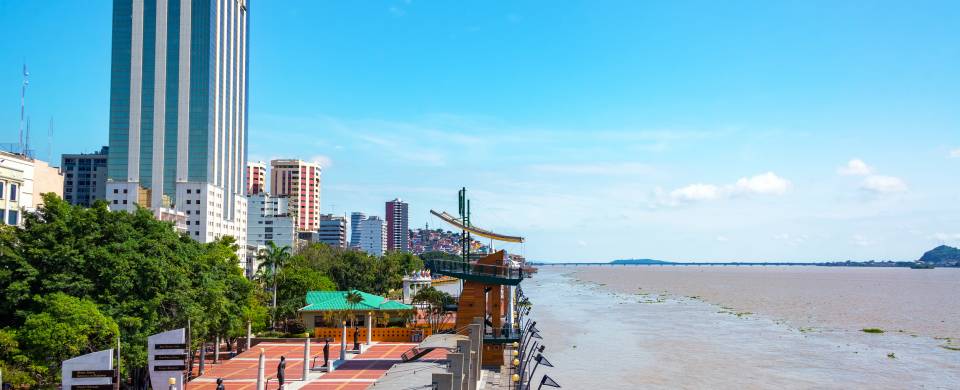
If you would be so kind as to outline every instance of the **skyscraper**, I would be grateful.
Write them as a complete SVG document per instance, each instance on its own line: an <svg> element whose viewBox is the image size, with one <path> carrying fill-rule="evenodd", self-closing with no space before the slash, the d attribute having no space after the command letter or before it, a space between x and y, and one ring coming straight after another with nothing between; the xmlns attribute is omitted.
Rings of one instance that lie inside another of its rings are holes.
<svg viewBox="0 0 960 390"><path fill-rule="evenodd" d="M355 248L359 248L360 240L360 223L367 218L365 214L361 212L352 212L350 220L350 247Z"/></svg>
<svg viewBox="0 0 960 390"><path fill-rule="evenodd" d="M189 235L200 242L208 242L226 235L234 236L243 249L246 237L246 207L244 173L247 150L247 113L248 13L246 0L115 0L113 7L113 28L107 198L112 209L133 210L135 202L160 214L166 210L185 211Z"/></svg>
<svg viewBox="0 0 960 390"><path fill-rule="evenodd" d="M409 251L408 204L398 198L391 201L386 202L386 213L385 211L387 226L387 250Z"/></svg>
<svg viewBox="0 0 960 390"><path fill-rule="evenodd" d="M248 197L260 194L266 191L266 165L261 161L256 162L248 162L246 165L246 181L247 185L246 190L246 194Z"/></svg>
<svg viewBox="0 0 960 390"><path fill-rule="evenodd" d="M325 243L332 247L341 248L346 248L346 219L342 216L337 216L330 214L322 214L321 216L320 227L318 231L318 242Z"/></svg>
<svg viewBox="0 0 960 390"><path fill-rule="evenodd" d="M272 196L286 196L290 197L291 214L294 215L298 231L308 231L315 232L319 229L320 219L321 184L321 167L317 164L294 159L271 160L271 171L270 175L271 181L270 191Z"/></svg>

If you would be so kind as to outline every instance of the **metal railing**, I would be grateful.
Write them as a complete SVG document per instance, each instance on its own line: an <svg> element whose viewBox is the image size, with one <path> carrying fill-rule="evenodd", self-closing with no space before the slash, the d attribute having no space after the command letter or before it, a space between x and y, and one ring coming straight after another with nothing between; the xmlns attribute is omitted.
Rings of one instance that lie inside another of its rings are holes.
<svg viewBox="0 0 960 390"><path fill-rule="evenodd" d="M511 326L497 328L491 327L485 327L484 338L487 340L495 340L499 339L506 340L518 340L521 336L522 332L518 329Z"/></svg>
<svg viewBox="0 0 960 390"><path fill-rule="evenodd" d="M492 277L517 280L523 279L526 273L522 268L513 267L501 265L493 265L479 264L471 262L466 262L458 260L430 260L425 263L436 272L447 272Z"/></svg>

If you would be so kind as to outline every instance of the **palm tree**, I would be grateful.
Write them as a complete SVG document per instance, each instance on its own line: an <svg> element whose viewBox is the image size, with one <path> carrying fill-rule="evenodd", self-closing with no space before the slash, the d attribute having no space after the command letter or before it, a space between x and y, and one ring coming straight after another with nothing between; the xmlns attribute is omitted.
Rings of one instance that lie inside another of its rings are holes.
<svg viewBox="0 0 960 390"><path fill-rule="evenodd" d="M267 248L262 249L258 254L257 258L260 262L258 272L262 273L268 269L271 277L273 286L272 302L273 314L272 323L275 323L277 300L277 276L279 271L290 257L290 246L279 247L273 241L267 241Z"/></svg>
<svg viewBox="0 0 960 390"><path fill-rule="evenodd" d="M357 332L355 321L356 317L356 313L354 313L356 306L360 304L363 300L363 296L356 290L352 290L345 295L345 299L347 303L350 307L351 311L350 310L351 325L354 329L355 337Z"/></svg>

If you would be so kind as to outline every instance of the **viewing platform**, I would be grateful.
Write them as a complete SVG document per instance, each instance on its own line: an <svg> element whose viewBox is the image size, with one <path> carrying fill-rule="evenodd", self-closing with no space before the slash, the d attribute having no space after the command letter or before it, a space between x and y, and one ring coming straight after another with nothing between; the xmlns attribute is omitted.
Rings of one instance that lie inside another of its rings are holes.
<svg viewBox="0 0 960 390"><path fill-rule="evenodd" d="M520 267L497 265L478 264L473 262L466 262L459 260L429 260L424 262L434 273L449 276L467 281L471 281L486 284L503 285L514 286L519 285L524 278L529 276L527 271Z"/></svg>

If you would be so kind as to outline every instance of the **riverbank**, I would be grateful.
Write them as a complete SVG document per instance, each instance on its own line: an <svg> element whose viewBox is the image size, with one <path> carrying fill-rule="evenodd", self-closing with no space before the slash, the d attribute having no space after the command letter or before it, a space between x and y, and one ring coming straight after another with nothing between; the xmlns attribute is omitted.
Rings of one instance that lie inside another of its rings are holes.
<svg viewBox="0 0 960 390"><path fill-rule="evenodd" d="M735 313L758 313L788 322L796 328L821 328L851 330L878 328L889 331L943 338L960 338L960 273L960 269L913 270L905 268L773 267L730 267L686 266L682 267L626 267L613 270L597 267L579 268L572 274L579 280L601 284L615 291L628 294L660 293L697 298L726 308Z"/></svg>
<svg viewBox="0 0 960 390"><path fill-rule="evenodd" d="M610 280L626 280L621 268L608 270L613 275L591 274L591 278L604 278L606 285L578 280L582 275L569 269L542 267L536 278L524 286L525 293L535 302L533 314L547 343L546 355L557 366L565 368L550 375L571 388L631 389L637 388L688 389L715 388L721 389L894 388L960 388L960 352L943 348L944 340L898 332L875 334L831 328L799 328L773 317L731 310L697 299L677 295L640 292L636 285L626 293L610 285Z"/></svg>

